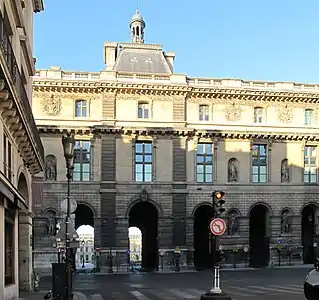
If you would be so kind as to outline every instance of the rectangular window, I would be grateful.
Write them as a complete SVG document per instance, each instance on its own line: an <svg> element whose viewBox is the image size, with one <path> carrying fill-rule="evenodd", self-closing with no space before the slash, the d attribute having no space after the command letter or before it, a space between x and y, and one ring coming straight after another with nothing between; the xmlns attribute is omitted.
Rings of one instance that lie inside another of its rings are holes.
<svg viewBox="0 0 319 300"><path fill-rule="evenodd" d="M89 255L86 255L86 262L89 262Z"/></svg>
<svg viewBox="0 0 319 300"><path fill-rule="evenodd" d="M257 107L258 108L254 108L254 122L255 124L259 124L263 123L263 108Z"/></svg>
<svg viewBox="0 0 319 300"><path fill-rule="evenodd" d="M15 235L15 213L12 209L12 211L6 209L5 212L4 228L5 232L5 243L4 247L5 251L5 285L10 285L15 283L15 241L14 243Z"/></svg>
<svg viewBox="0 0 319 300"><path fill-rule="evenodd" d="M202 121L208 121L209 119L209 106L207 105L199 105L199 120Z"/></svg>
<svg viewBox="0 0 319 300"><path fill-rule="evenodd" d="M252 182L255 183L266 183L267 181L267 147L266 145L258 144L254 144L252 148Z"/></svg>
<svg viewBox="0 0 319 300"><path fill-rule="evenodd" d="M8 138L6 134L4 132L3 137L3 166L4 174L8 179L11 183L13 179L12 164L12 145Z"/></svg>
<svg viewBox="0 0 319 300"><path fill-rule="evenodd" d="M135 178L137 182L151 182L152 180L153 166L152 143L150 142L136 142L135 149Z"/></svg>
<svg viewBox="0 0 319 300"><path fill-rule="evenodd" d="M207 143L200 143L197 145L196 162L196 174L197 182L202 183L212 183L213 181L213 144Z"/></svg>
<svg viewBox="0 0 319 300"><path fill-rule="evenodd" d="M75 155L74 164L73 177L73 181L90 181L91 179L91 142L89 141L76 141L75 143L75 147L74 151Z"/></svg>
<svg viewBox="0 0 319 300"><path fill-rule="evenodd" d="M149 117L149 104L147 103L139 103L138 106L138 118L141 119L148 119Z"/></svg>
<svg viewBox="0 0 319 300"><path fill-rule="evenodd" d="M87 117L87 101L85 100L76 100L75 103L75 117Z"/></svg>
<svg viewBox="0 0 319 300"><path fill-rule="evenodd" d="M305 125L310 126L312 125L313 115L313 110L311 109L306 109L305 112Z"/></svg>
<svg viewBox="0 0 319 300"><path fill-rule="evenodd" d="M317 152L317 148L313 146L306 146L304 150L304 183L316 183L317 181L317 155L316 150Z"/></svg>

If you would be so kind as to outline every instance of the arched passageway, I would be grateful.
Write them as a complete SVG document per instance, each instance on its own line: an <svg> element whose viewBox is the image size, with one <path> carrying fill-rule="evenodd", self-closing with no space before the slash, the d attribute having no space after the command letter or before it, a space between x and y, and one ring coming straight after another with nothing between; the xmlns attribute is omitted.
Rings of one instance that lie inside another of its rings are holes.
<svg viewBox="0 0 319 300"><path fill-rule="evenodd" d="M268 265L270 256L269 249L270 240L268 235L269 223L269 216L270 212L267 206L263 204L257 204L252 208L250 212L249 229L250 256L250 265L253 267L264 267Z"/></svg>
<svg viewBox="0 0 319 300"><path fill-rule="evenodd" d="M301 230L301 234L303 250L303 262L306 264L310 264L314 263L314 256L313 239L315 235L315 212L317 208L318 207L313 204L308 204L310 205L306 205L302 211Z"/></svg>
<svg viewBox="0 0 319 300"><path fill-rule="evenodd" d="M158 211L156 207L148 201L144 202L139 202L134 205L130 210L129 215L129 227L136 227L140 229L142 234L142 251L141 264L142 270L153 270L158 269Z"/></svg>
<svg viewBox="0 0 319 300"><path fill-rule="evenodd" d="M202 205L197 208L194 214L194 262L195 268L199 270L202 269L212 268L214 250L215 248L214 238L212 236L209 229L209 225L212 219L213 215L213 210L212 206L208 205Z"/></svg>
<svg viewBox="0 0 319 300"><path fill-rule="evenodd" d="M84 225L88 225L94 227L94 214L92 210L88 205L84 204L78 204L77 208L75 212L75 229L77 230L80 226Z"/></svg>

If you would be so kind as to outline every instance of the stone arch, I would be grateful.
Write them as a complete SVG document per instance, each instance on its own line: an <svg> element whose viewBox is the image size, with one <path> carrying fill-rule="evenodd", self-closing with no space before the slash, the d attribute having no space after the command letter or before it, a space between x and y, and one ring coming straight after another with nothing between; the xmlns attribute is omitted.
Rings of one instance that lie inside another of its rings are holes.
<svg viewBox="0 0 319 300"><path fill-rule="evenodd" d="M53 212L56 214L57 214L57 209L56 209L52 207L48 207L44 209L43 212L44 215L48 215L48 213Z"/></svg>
<svg viewBox="0 0 319 300"><path fill-rule="evenodd" d="M289 207L284 207L280 212L280 217L284 212L288 212L292 217L294 215L293 210Z"/></svg>
<svg viewBox="0 0 319 300"><path fill-rule="evenodd" d="M129 218L130 212L131 210L137 203L142 202L140 198L136 199L134 199L134 200L130 202L127 208L125 215L126 218ZM158 217L164 216L163 215L163 211L161 205L155 201L151 199L148 199L147 202L150 202L156 208L158 213Z"/></svg>
<svg viewBox="0 0 319 300"><path fill-rule="evenodd" d="M45 180L52 181L56 181L57 179L57 158L52 154L50 154L45 157Z"/></svg>
<svg viewBox="0 0 319 300"><path fill-rule="evenodd" d="M18 179L17 188L19 192L23 197L25 200L28 205L29 203L29 188L27 180L25 175L24 172L20 172Z"/></svg>
<svg viewBox="0 0 319 300"><path fill-rule="evenodd" d="M255 202L257 203L253 203L250 207L248 211L247 216L250 217L252 211L255 207L260 205L264 206L268 209L270 217L271 216L273 215L273 210L269 204L264 202Z"/></svg>
<svg viewBox="0 0 319 300"><path fill-rule="evenodd" d="M204 205L208 206L213 207L212 203L207 201L203 202L202 202L198 204L194 207L192 211L191 216L194 217L197 210L199 208L202 206L206 206Z"/></svg>
<svg viewBox="0 0 319 300"><path fill-rule="evenodd" d="M299 215L303 215L302 214L304 210L307 206L313 206L319 208L319 204L313 201L309 201L311 202L308 202L302 205L299 212Z"/></svg>
<svg viewBox="0 0 319 300"><path fill-rule="evenodd" d="M82 205L84 205L91 209L92 212L94 217L98 216L97 215L96 210L91 204L84 201L77 201L77 206Z"/></svg>
<svg viewBox="0 0 319 300"><path fill-rule="evenodd" d="M77 205L77 207L74 213L75 215L75 229L77 230L80 226L84 225L88 225L93 227L94 229L94 216L95 216L93 207L87 203L85 202L79 202Z"/></svg>
<svg viewBox="0 0 319 300"><path fill-rule="evenodd" d="M228 166L228 182L238 182L239 180L239 162L236 158L232 157L234 158L230 158L228 161L227 168Z"/></svg>

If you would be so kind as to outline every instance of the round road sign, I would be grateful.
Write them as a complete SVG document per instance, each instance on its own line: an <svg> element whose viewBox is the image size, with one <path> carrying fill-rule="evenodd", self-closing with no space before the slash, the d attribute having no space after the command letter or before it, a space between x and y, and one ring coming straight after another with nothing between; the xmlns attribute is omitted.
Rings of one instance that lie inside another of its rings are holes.
<svg viewBox="0 0 319 300"><path fill-rule="evenodd" d="M210 224L210 229L212 233L213 234L219 236L224 234L226 230L226 224L224 220L220 218L216 218L212 220Z"/></svg>
<svg viewBox="0 0 319 300"><path fill-rule="evenodd" d="M70 202L69 200L70 208L70 212L71 214L74 213L77 208L77 204L76 200L70 197ZM64 213L67 213L68 200L66 197L61 203L61 208Z"/></svg>

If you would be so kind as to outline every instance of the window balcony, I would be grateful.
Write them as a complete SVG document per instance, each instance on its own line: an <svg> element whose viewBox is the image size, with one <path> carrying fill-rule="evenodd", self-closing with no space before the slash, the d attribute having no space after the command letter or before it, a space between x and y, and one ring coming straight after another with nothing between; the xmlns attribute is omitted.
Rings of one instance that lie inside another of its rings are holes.
<svg viewBox="0 0 319 300"><path fill-rule="evenodd" d="M0 80L4 82L3 89L6 89L9 93L9 97L3 101L13 101L13 105L1 103L2 105L14 111L14 116L9 122L19 133L16 135L20 137L21 145L18 141L19 147L19 151L23 152L24 159L26 166L31 167L34 173L42 171L44 163L44 150L37 127L34 120L31 105L24 84L24 80L20 72L10 40L11 35L7 33L5 19L0 15Z"/></svg>

